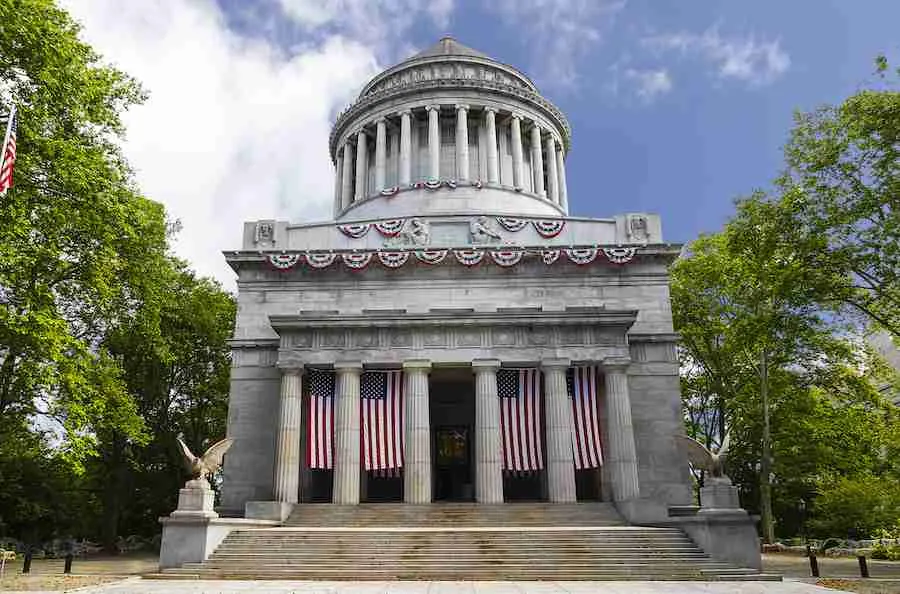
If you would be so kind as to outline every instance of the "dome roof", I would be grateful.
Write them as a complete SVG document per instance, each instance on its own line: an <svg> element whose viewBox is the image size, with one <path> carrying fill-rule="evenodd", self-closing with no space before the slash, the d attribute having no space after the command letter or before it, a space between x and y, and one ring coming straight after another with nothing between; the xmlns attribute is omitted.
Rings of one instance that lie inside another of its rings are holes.
<svg viewBox="0 0 900 594"><path fill-rule="evenodd" d="M460 43L452 37L444 37L435 44L428 48L416 54L407 61L422 58L438 56L466 56L490 59L489 56Z"/></svg>

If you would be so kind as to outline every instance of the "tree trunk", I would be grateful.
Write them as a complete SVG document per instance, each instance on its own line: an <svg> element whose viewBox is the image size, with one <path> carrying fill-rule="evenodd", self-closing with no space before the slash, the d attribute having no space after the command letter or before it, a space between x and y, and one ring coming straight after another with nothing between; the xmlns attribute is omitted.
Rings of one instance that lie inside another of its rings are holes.
<svg viewBox="0 0 900 594"><path fill-rule="evenodd" d="M122 475L122 445L118 436L114 434L110 439L108 452L105 457L106 467L106 481L103 489L102 539L102 546L105 553L115 555L119 553L117 545L119 521L121 513L120 496L119 498Z"/></svg>
<svg viewBox="0 0 900 594"><path fill-rule="evenodd" d="M774 543L774 520L772 510L771 485L771 444L768 390L768 372L767 351L762 349L760 365L760 392L762 404L763 420L762 453L760 468L760 507L763 542L769 544Z"/></svg>

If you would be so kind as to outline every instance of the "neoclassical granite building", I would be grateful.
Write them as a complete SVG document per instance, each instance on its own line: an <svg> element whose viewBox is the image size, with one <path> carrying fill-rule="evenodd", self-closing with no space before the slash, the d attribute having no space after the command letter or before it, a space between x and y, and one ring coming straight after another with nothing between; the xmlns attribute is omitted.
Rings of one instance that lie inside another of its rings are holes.
<svg viewBox="0 0 900 594"><path fill-rule="evenodd" d="M570 216L565 163L572 142L569 121L522 73L448 38L382 73L366 84L355 103L337 117L328 146L335 167L334 220L311 225L269 220L245 223L242 249L225 253L238 278L238 305L227 435L235 441L226 458L221 508L233 515L284 517L295 503L397 501L419 504L458 500L489 504L525 500L560 502L610 500L632 522L667 518L667 509L692 503L688 465L673 436L683 432L667 270L680 248L664 242L658 216L631 212L599 219ZM377 465L365 442L375 430L365 408L382 377L390 377L402 405L379 446L395 449L392 465ZM533 379L531 408L509 409L509 384L521 392ZM599 447L592 464L584 461L586 439ZM531 456L523 467L509 462L510 455Z"/></svg>

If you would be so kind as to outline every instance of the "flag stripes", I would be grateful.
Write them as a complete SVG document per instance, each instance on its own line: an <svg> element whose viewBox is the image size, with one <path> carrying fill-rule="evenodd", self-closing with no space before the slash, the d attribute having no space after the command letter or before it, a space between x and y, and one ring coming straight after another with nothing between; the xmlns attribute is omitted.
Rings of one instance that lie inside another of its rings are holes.
<svg viewBox="0 0 900 594"><path fill-rule="evenodd" d="M573 434L573 446L576 470L595 468L602 466L601 443L599 430L596 387L597 383L597 367L572 367L567 375L567 387L571 398L574 429Z"/></svg>
<svg viewBox="0 0 900 594"><path fill-rule="evenodd" d="M497 375L498 395L500 399L501 417L501 434L503 461L503 470L510 472L529 472L543 469L543 454L541 422L540 373L538 369L499 369Z"/></svg>
<svg viewBox="0 0 900 594"><path fill-rule="evenodd" d="M360 377L362 448L364 467L367 471L394 471L403 467L404 429L402 383L402 371L366 371Z"/></svg>
<svg viewBox="0 0 900 594"><path fill-rule="evenodd" d="M17 121L16 108L13 106L5 120L5 126L2 146L0 146L0 196L3 196L13 185L13 171L16 158L16 135Z"/></svg>
<svg viewBox="0 0 900 594"><path fill-rule="evenodd" d="M335 379L333 371L312 369L309 372L309 408L307 460L308 468L313 469L333 469L334 454L333 450L334 436L334 405Z"/></svg>

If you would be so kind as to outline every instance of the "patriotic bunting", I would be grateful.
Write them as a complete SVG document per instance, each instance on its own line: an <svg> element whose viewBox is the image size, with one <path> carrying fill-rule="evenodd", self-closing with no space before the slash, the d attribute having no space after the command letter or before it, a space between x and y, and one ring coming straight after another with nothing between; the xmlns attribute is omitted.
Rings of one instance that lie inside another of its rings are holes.
<svg viewBox="0 0 900 594"><path fill-rule="evenodd" d="M379 251L377 254L379 260L385 267L392 268L398 268L403 266L409 259L409 252L400 251L394 252Z"/></svg>
<svg viewBox="0 0 900 594"><path fill-rule="evenodd" d="M362 374L360 380L361 410L361 437L364 461L364 468L368 471L385 471L403 468L404 428L402 382L402 371L367 371Z"/></svg>
<svg viewBox="0 0 900 594"><path fill-rule="evenodd" d="M499 266L504 267L511 267L519 263L524 254L524 250L495 250L489 252L492 260Z"/></svg>
<svg viewBox="0 0 900 594"><path fill-rule="evenodd" d="M578 265L584 265L589 264L595 260L599 252L598 248L594 247L592 248L573 248L565 249L565 252L569 260Z"/></svg>
<svg viewBox="0 0 900 594"><path fill-rule="evenodd" d="M477 265L483 260L485 253L483 250L475 249L459 249L453 251L456 258L459 263L469 267Z"/></svg>
<svg viewBox="0 0 900 594"><path fill-rule="evenodd" d="M596 387L597 383L597 367L575 367L570 369L567 375L567 386L572 405L572 411L574 428L573 435L573 447L576 469L583 469L596 468L602 465L601 444L599 429Z"/></svg>
<svg viewBox="0 0 900 594"><path fill-rule="evenodd" d="M370 228L371 224L367 223L360 223L358 224L350 224L338 225L339 230L347 236L354 239L360 238L366 235Z"/></svg>
<svg viewBox="0 0 900 594"><path fill-rule="evenodd" d="M380 191L380 194L383 196L390 197L396 195L399 191L399 186L394 186L389 188L385 188Z"/></svg>
<svg viewBox="0 0 900 594"><path fill-rule="evenodd" d="M360 270L366 268L374 255L370 252L365 253L346 253L342 255L344 264L349 268L356 270Z"/></svg>
<svg viewBox="0 0 900 594"><path fill-rule="evenodd" d="M480 180L473 182L472 186L479 190L483 188L483 182Z"/></svg>
<svg viewBox="0 0 900 594"><path fill-rule="evenodd" d="M337 254L333 252L328 252L324 253L307 253L306 256L307 263L313 268L320 269L328 267L335 261Z"/></svg>
<svg viewBox="0 0 900 594"><path fill-rule="evenodd" d="M610 262L617 264L624 264L632 260L636 253L636 248L631 248L622 247L618 248L604 248L603 253Z"/></svg>
<svg viewBox="0 0 900 594"><path fill-rule="evenodd" d="M391 220L381 221L374 223L376 229L382 235L386 237L394 237L399 234L402 229L406 219L393 219Z"/></svg>
<svg viewBox="0 0 900 594"><path fill-rule="evenodd" d="M441 180L433 179L429 179L424 182L424 188L431 190L436 190L440 188L442 184Z"/></svg>
<svg viewBox="0 0 900 594"><path fill-rule="evenodd" d="M451 189L456 189L459 183L455 180L444 180L444 185Z"/></svg>
<svg viewBox="0 0 900 594"><path fill-rule="evenodd" d="M503 227L507 230L512 232L516 232L527 226L529 220L507 217L497 217L497 222Z"/></svg>
<svg viewBox="0 0 900 594"><path fill-rule="evenodd" d="M497 386L501 412L501 436L503 460L503 470L509 472L529 472L543 469L543 455L541 421L540 372L536 369L500 369L497 373Z"/></svg>
<svg viewBox="0 0 900 594"><path fill-rule="evenodd" d="M535 220L531 222L538 234L545 238L553 238L560 234L565 225L565 221L561 219L557 220Z"/></svg>
<svg viewBox="0 0 900 594"><path fill-rule="evenodd" d="M434 249L432 250L419 250L415 252L416 258L420 261L427 264L434 265L438 264L443 261L449 251L445 249Z"/></svg>
<svg viewBox="0 0 900 594"><path fill-rule="evenodd" d="M333 469L334 413L335 375L333 371L325 370L311 369L308 374L309 390L309 411L307 459L308 467L312 469Z"/></svg>
<svg viewBox="0 0 900 594"><path fill-rule="evenodd" d="M272 267L283 272L291 269L300 261L300 254L273 254L268 256L268 261Z"/></svg>
<svg viewBox="0 0 900 594"><path fill-rule="evenodd" d="M552 249L548 250L542 250L541 255L543 262L547 265L551 265L556 262L559 258L561 250L557 249Z"/></svg>

